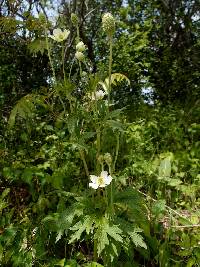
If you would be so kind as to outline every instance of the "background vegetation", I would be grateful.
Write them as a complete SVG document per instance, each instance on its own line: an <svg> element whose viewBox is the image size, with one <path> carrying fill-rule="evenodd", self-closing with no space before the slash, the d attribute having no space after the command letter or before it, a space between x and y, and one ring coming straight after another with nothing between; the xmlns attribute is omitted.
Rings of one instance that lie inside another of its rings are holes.
<svg viewBox="0 0 200 267"><path fill-rule="evenodd" d="M200 265L200 102L199 66L200 52L200 16L198 0L154 0L150 1L136 0L105 0L37 1L1 0L0 5L0 206L0 266L94 266L125 266L196 267ZM90 180L89 175L99 175L103 168L113 177L112 183L103 189L94 190L88 187ZM102 16L109 11L116 20L114 34L110 37L102 26ZM54 42L49 36L55 28L69 29L70 33L65 42ZM85 44L84 61L79 61L75 56L77 43L81 41ZM93 96L101 89L105 95L99 99ZM112 63L110 49L109 44L112 44ZM111 62L113 76L110 72Z"/></svg>

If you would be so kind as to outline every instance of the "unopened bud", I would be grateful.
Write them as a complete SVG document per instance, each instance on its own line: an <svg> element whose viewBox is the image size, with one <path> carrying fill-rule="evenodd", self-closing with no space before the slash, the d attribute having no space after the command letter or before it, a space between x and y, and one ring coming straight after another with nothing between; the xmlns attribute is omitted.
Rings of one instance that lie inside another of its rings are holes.
<svg viewBox="0 0 200 267"><path fill-rule="evenodd" d="M104 153L104 159L108 166L109 165L112 163L112 157L110 153L106 153L105 155Z"/></svg>
<svg viewBox="0 0 200 267"><path fill-rule="evenodd" d="M100 156L96 159L98 160L100 164L103 164L104 160L104 156L102 155L98 155Z"/></svg>
<svg viewBox="0 0 200 267"><path fill-rule="evenodd" d="M45 15L41 12L39 14L39 20L42 24L46 24L46 19Z"/></svg>
<svg viewBox="0 0 200 267"><path fill-rule="evenodd" d="M83 61L85 56L84 55L82 52L77 51L75 54L76 59L80 61Z"/></svg>
<svg viewBox="0 0 200 267"><path fill-rule="evenodd" d="M82 41L80 42L76 45L76 49L78 52L82 52L85 51L85 45Z"/></svg>
<svg viewBox="0 0 200 267"><path fill-rule="evenodd" d="M74 26L77 26L78 24L78 18L76 14L74 13L72 13L71 16L71 21Z"/></svg>

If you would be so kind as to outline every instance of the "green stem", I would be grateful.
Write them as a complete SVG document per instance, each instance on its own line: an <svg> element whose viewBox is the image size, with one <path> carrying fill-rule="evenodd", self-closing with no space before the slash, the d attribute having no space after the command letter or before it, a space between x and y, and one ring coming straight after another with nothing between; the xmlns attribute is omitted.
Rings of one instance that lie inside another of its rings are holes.
<svg viewBox="0 0 200 267"><path fill-rule="evenodd" d="M101 143L101 135L100 128L98 128L96 132L97 134L97 156L96 154L97 162L97 170L99 173L100 169L100 165L98 161L99 155L100 157Z"/></svg>
<svg viewBox="0 0 200 267"><path fill-rule="evenodd" d="M47 34L47 30L45 27L45 38L47 51L49 60L53 75L54 81L54 83L56 83L56 79L55 70L54 69L52 60L49 46L48 38Z"/></svg>
<svg viewBox="0 0 200 267"><path fill-rule="evenodd" d="M79 27L78 24L76 28L77 30L77 41L80 42L80 35L79 31ZM80 60L79 62L80 76L82 76L82 68Z"/></svg>
<svg viewBox="0 0 200 267"><path fill-rule="evenodd" d="M69 81L71 79L71 75L72 69L75 59L73 59L70 69L69 76Z"/></svg>
<svg viewBox="0 0 200 267"><path fill-rule="evenodd" d="M82 149L80 152L80 155L84 165L84 167L87 177L89 177L89 172L85 157L84 151Z"/></svg>
<svg viewBox="0 0 200 267"><path fill-rule="evenodd" d="M114 214L113 199L113 182L111 182L110 187L110 199L111 213L111 214L112 219ZM109 168L109 173L112 177L112 170L110 165Z"/></svg>
<svg viewBox="0 0 200 267"><path fill-rule="evenodd" d="M113 165L113 173L115 170L116 162L118 157L119 151L119 138L120 140L119 136L120 138L120 133L117 134L117 139L116 148L115 157Z"/></svg>
<svg viewBox="0 0 200 267"><path fill-rule="evenodd" d="M112 66L112 52L113 40L111 35L109 38L110 49L109 47L110 52L109 57L109 77L108 92L108 112L109 110L110 98L111 86L111 82Z"/></svg>
<svg viewBox="0 0 200 267"><path fill-rule="evenodd" d="M49 60L53 75L55 85L56 84L57 84L56 76L55 74L55 70L53 66L53 62L51 56L49 45L47 31L46 27L45 30L45 38L47 51ZM56 92L63 107L65 113L66 108L65 110L65 105L57 89L56 90L56 86L55 88Z"/></svg>
<svg viewBox="0 0 200 267"><path fill-rule="evenodd" d="M66 86L66 81L65 68L65 64L64 59L65 61L64 54L64 44L62 47L62 67L63 71L64 83Z"/></svg>

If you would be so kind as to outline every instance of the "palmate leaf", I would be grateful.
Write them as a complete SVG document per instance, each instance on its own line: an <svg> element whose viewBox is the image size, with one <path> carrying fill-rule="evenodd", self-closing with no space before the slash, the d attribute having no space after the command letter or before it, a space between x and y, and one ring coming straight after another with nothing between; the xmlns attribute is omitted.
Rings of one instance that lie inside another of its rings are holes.
<svg viewBox="0 0 200 267"><path fill-rule="evenodd" d="M42 54L44 54L45 49L47 49L46 44L46 43L45 39L37 39L33 40L29 45L28 43L28 49L29 49L31 53L36 54L39 52Z"/></svg>
<svg viewBox="0 0 200 267"><path fill-rule="evenodd" d="M142 247L146 249L147 249L147 247L144 241L142 236L139 234L137 234L143 231L139 228L136 228L132 231L128 231L128 233L132 241L135 245L137 247Z"/></svg>
<svg viewBox="0 0 200 267"><path fill-rule="evenodd" d="M20 99L14 107L11 112L10 115L8 122L8 127L11 128L14 126L16 119L16 117L17 115L24 119L31 118L33 117L35 112L36 112L36 108L35 105L37 104L46 107L46 105L44 102L45 96L41 95L32 94L28 94Z"/></svg>
<svg viewBox="0 0 200 267"><path fill-rule="evenodd" d="M147 247L143 239L143 235L142 237L139 233L143 232L143 230L138 227L133 223L128 221L123 218L119 218L119 216L116 221L120 226L124 234L128 239L124 241L124 248L127 250L130 245L130 240L133 242L136 247L142 247L146 249L147 249Z"/></svg>
<svg viewBox="0 0 200 267"><path fill-rule="evenodd" d="M77 222L74 226L69 229L76 232L75 233L71 235L71 237L69 241L69 244L75 241L76 240L80 240L81 236L84 231L88 234L93 231L93 227L94 219L92 216L88 216L88 215L84 217L81 221Z"/></svg>
<svg viewBox="0 0 200 267"><path fill-rule="evenodd" d="M102 217L96 224L95 227L97 227L97 229L93 238L97 240L97 251L99 256L103 250L104 250L106 246L110 244L110 241L112 244L112 240L109 240L109 236L110 237L115 241L123 244L122 231L117 225L111 225L107 218ZM117 251L118 250L114 249L114 252L117 253Z"/></svg>
<svg viewBox="0 0 200 267"><path fill-rule="evenodd" d="M143 198L141 196L135 189L131 188L128 188L122 191L116 191L115 195L114 196L114 205L123 210L128 212L131 217L132 220L137 222L141 222L146 220L146 209L145 207Z"/></svg>
<svg viewBox="0 0 200 267"><path fill-rule="evenodd" d="M130 85L130 81L124 74L118 73L113 73L111 76L111 85L117 85L117 83L124 81L125 81L129 84L127 85ZM105 92L108 92L109 88L109 77L107 77L104 82L100 81L98 84L102 86Z"/></svg>

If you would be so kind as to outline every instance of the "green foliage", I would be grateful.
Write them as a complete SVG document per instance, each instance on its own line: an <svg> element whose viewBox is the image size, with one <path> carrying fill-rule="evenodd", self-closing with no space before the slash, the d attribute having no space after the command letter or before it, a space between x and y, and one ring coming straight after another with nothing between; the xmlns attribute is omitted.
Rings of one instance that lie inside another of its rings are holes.
<svg viewBox="0 0 200 267"><path fill-rule="evenodd" d="M55 24L48 21L48 15L56 8L53 1L30 1L25 4L15 1L3 1L0 5L1 14L0 25L1 36L0 41L1 56L0 63L0 104L1 108L0 134L0 266L66 266L70 267L153 266L198 266L200 261L199 242L200 238L199 187L200 183L199 136L199 107L197 78L199 73L197 66L198 50L198 24L195 20L197 3L185 1L164 2L128 1L126 6L120 1L78 1L63 4L57 20ZM99 26L102 15L106 10L116 16L116 30L113 40L106 38ZM55 27L65 29L65 24L70 30L70 34L66 40L58 43L48 38ZM83 41L87 48L84 52L85 61L80 61L75 57L76 43ZM79 16L76 25L71 22L71 11ZM107 171L109 176L103 177L101 170ZM91 187L95 176L97 188ZM110 184L102 183L111 176Z"/></svg>

